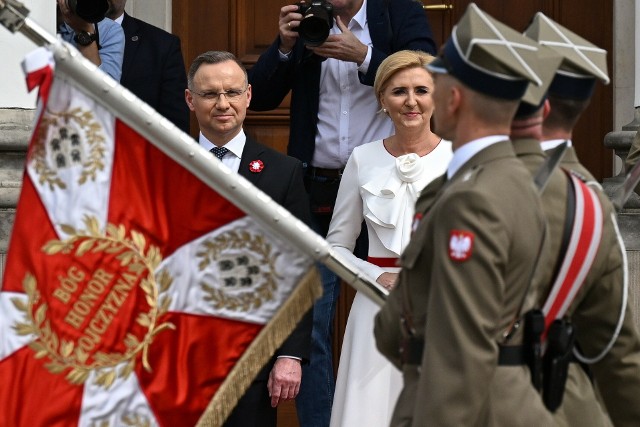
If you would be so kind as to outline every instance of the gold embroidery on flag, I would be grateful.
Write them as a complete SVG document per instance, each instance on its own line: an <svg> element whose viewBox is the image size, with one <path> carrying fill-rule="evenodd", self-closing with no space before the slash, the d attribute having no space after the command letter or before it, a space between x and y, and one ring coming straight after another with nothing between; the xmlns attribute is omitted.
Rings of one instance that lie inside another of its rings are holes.
<svg viewBox="0 0 640 427"><path fill-rule="evenodd" d="M135 413L127 413L121 416L121 424L116 424L118 425L134 427L151 427L152 423L150 418L146 415ZM105 421L92 422L89 427L110 427L111 425L110 420L103 420Z"/></svg>
<svg viewBox="0 0 640 427"><path fill-rule="evenodd" d="M219 273L220 283L199 283L206 295L203 300L210 302L214 308L243 312L258 308L264 303L274 299L274 293L277 287L276 280L282 278L275 272L275 263L279 254L272 254L272 248L263 235L253 234L246 231L236 231L232 230L221 234L214 238L205 240L202 244L202 249L196 253L199 260L198 268L202 271L214 263Z"/></svg>
<svg viewBox="0 0 640 427"><path fill-rule="evenodd" d="M76 108L70 111L65 111L57 113L47 109L39 124L34 142L32 158L35 172L39 177L39 184L47 184L52 192L56 186L62 189L67 189L67 184L60 178L59 172L64 169L80 166L82 170L77 184L84 184L89 179L95 181L97 172L105 168L104 160L106 149L106 139L104 131L100 123L95 117L92 111L83 110Z"/></svg>
<svg viewBox="0 0 640 427"><path fill-rule="evenodd" d="M155 275L155 271L162 260L159 249L152 245L148 245L143 234L131 229L128 238L125 226L108 224L104 234L99 229L98 221L93 217L84 217L86 230L78 230L68 225L60 226L70 237L64 240L51 240L42 247L43 252L50 256L62 254L71 259L81 259L90 253L105 265L91 272L90 276L75 265L70 265L66 275L58 275L58 280L53 290L47 288L48 298L44 303L35 276L27 274L22 284L29 299L27 304L16 298L12 299L14 306L25 314L25 322L15 322L13 328L20 335L35 335L36 339L29 344L37 359L49 357L45 366L51 373L58 374L66 373L66 379L73 384L83 384L88 378L92 371L96 371L96 384L108 389L118 377L125 379L133 372L138 356L145 370L152 371L148 358L150 345L157 334L168 328L175 329L175 325L168 322L160 323L159 318L168 311L171 300L167 292L172 282L171 276L164 270ZM136 325L128 325L122 343L126 349L124 352L95 350L110 327L118 318L127 298L138 289L142 290L149 311L136 311L135 323L144 331L142 338L130 331ZM79 337L75 340L69 338L70 333L57 330L47 314L50 308L46 301L69 309L59 323ZM119 271L110 271L105 256L116 265Z"/></svg>

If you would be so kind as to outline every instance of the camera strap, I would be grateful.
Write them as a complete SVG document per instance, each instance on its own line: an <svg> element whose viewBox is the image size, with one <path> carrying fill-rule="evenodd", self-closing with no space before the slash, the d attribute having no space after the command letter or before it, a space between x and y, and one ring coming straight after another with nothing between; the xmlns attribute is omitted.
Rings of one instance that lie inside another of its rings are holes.
<svg viewBox="0 0 640 427"><path fill-rule="evenodd" d="M96 23L94 23L96 45L97 45L98 50L100 50L102 46L100 44L99 31L98 24Z"/></svg>

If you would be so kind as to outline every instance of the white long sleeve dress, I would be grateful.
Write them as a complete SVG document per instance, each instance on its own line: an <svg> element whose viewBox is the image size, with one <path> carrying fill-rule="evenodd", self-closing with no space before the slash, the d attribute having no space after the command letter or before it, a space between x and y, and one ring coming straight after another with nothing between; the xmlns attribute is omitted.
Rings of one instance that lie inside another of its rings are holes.
<svg viewBox="0 0 640 427"><path fill-rule="evenodd" d="M395 158L384 148L383 141L379 140L355 148L347 163L341 182L327 239L343 256L347 257L375 279L385 272L399 272L398 267L384 267L356 258L352 252L364 218L367 225L369 241L369 258L381 265L393 265L410 239L415 203L420 191L431 181L445 172L452 155L451 142L441 141L433 151L422 158L413 153ZM330 423L331 427L375 426L388 427L397 398L402 387L402 374L377 351L373 334L374 318L379 308L364 295L357 293L353 302L347 323L340 360Z"/></svg>

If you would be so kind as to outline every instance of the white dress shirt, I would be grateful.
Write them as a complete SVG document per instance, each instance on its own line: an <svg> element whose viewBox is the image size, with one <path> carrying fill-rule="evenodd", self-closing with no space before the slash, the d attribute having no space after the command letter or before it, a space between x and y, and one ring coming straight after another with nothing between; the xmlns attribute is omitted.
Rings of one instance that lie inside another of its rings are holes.
<svg viewBox="0 0 640 427"><path fill-rule="evenodd" d="M543 151L548 151L557 147L561 144L567 141L567 147L571 147L573 145L572 144L571 140L561 139L551 139L553 140L542 141L541 143L541 147Z"/></svg>
<svg viewBox="0 0 640 427"><path fill-rule="evenodd" d="M394 133L392 123L387 115L380 113L377 101L372 87L360 83L357 71L366 72L370 62L372 41L370 36L366 13L367 0L365 0L360 9L347 25L348 29L364 44L369 47L366 60L359 66L355 63L330 58L322 62L319 93L319 110L315 149L312 166L334 169L344 168L351 153L356 146L388 137ZM341 34L340 30L335 23L329 34Z"/></svg>
<svg viewBox="0 0 640 427"><path fill-rule="evenodd" d="M238 173L242 154L246 141L246 136L242 128L241 131L231 140L223 146L229 150L221 160L224 165L234 172ZM211 142L201 133L199 135L199 144L209 152L215 145Z"/></svg>

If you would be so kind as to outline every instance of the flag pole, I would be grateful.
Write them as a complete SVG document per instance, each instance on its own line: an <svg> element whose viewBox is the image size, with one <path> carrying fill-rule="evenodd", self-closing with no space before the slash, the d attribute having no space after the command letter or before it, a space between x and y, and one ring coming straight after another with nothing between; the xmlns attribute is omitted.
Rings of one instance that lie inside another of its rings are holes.
<svg viewBox="0 0 640 427"><path fill-rule="evenodd" d="M376 282L373 278L357 268L353 263L342 257L321 237L241 176L232 172L210 153L199 145L191 136L183 132L156 111L99 69L70 45L59 40L27 17L29 10L16 0L0 0L0 23L12 32L20 32L39 46L46 46L54 56L57 70L66 76L68 83L80 88L100 104L118 115L120 119L158 148L213 189L231 201L244 211L252 216L261 224L315 260L323 263L348 284L380 306L384 303L389 292Z"/></svg>

